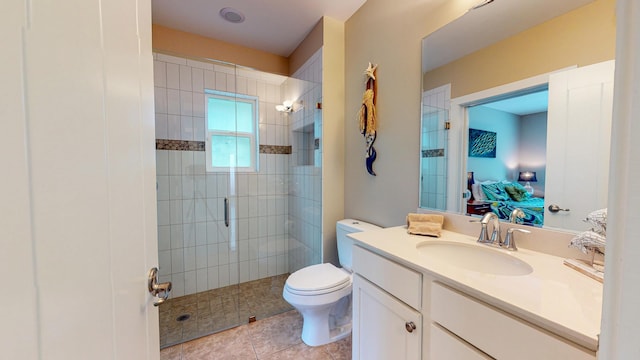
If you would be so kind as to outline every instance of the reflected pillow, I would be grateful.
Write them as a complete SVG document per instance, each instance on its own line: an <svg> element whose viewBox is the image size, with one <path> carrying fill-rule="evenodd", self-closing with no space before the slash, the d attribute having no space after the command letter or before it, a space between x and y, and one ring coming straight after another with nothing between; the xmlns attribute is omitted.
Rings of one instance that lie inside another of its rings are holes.
<svg viewBox="0 0 640 360"><path fill-rule="evenodd" d="M506 201L510 200L509 194L505 190L505 183L495 183L491 184L481 184L482 189L488 200L495 201Z"/></svg>
<svg viewBox="0 0 640 360"><path fill-rule="evenodd" d="M481 188L481 184L477 183L471 185L471 188L473 196L476 201L481 201L486 200L485 194L484 193Z"/></svg>
<svg viewBox="0 0 640 360"><path fill-rule="evenodd" d="M504 187L506 193L515 201L520 202L529 199L529 195L527 191L522 187L518 187L513 184L509 184Z"/></svg>

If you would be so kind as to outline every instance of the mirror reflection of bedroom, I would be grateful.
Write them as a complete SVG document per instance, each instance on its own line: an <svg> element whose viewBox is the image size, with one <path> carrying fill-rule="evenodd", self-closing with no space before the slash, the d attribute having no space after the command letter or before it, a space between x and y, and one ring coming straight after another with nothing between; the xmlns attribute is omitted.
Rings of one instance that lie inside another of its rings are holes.
<svg viewBox="0 0 640 360"><path fill-rule="evenodd" d="M535 226L542 226L544 222L545 173L546 165L547 122L548 90L544 88L523 94L514 94L467 108L469 130L467 164L469 198L467 204L467 214L481 216L488 212L495 212L500 219L509 221L512 217L518 223ZM523 213L513 212L517 208L521 209Z"/></svg>

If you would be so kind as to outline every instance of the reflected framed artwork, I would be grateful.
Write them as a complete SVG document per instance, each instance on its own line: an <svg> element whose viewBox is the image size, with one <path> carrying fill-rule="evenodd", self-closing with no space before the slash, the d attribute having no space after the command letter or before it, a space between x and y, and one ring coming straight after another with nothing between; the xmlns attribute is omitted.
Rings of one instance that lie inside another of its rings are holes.
<svg viewBox="0 0 640 360"><path fill-rule="evenodd" d="M488 131L476 129L469 129L469 148L468 157L496 158L497 133L495 132Z"/></svg>

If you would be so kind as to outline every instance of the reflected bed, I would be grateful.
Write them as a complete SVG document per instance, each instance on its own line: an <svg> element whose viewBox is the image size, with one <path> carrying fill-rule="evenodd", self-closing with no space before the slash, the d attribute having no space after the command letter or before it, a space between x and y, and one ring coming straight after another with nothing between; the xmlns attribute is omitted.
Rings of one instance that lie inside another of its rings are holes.
<svg viewBox="0 0 640 360"><path fill-rule="evenodd" d="M518 220L519 223L536 226L542 226L544 222L544 198L537 198L528 193L524 187L516 182L504 181L496 181L490 180L476 183L471 172L470 175L468 187L471 192L471 197L470 201L481 201L489 203L493 212L497 214L499 218L508 221L511 213L514 209L519 208L524 212L526 218Z"/></svg>
<svg viewBox="0 0 640 360"><path fill-rule="evenodd" d="M522 223L527 225L542 226L544 221L544 198L531 198L523 201L490 201L492 211L497 214L500 219L509 220L510 213L516 208L522 209L525 214L525 218L523 219Z"/></svg>

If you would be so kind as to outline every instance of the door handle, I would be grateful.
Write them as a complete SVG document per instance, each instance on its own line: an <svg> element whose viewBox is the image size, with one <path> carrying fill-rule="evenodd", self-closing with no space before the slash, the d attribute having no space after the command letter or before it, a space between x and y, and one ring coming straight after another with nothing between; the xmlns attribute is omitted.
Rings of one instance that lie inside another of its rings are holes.
<svg viewBox="0 0 640 360"><path fill-rule="evenodd" d="M561 208L557 205L555 204L551 204L550 206L549 204L548 210L553 213L556 213L560 211L564 211L568 212L571 210L569 209L565 209Z"/></svg>
<svg viewBox="0 0 640 360"><path fill-rule="evenodd" d="M229 227L229 203L228 198L224 198L224 218L225 226L228 227Z"/></svg>
<svg viewBox="0 0 640 360"><path fill-rule="evenodd" d="M158 267L154 267L149 270L148 275L148 289L151 294L155 297L159 298L158 302L154 302L154 306L158 306L162 304L169 298L170 292L172 288L172 283L170 282L158 283L157 275L158 273Z"/></svg>

